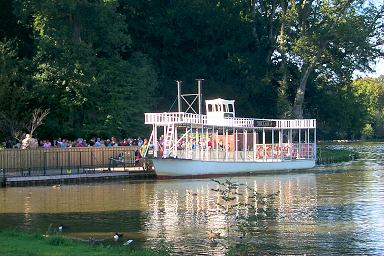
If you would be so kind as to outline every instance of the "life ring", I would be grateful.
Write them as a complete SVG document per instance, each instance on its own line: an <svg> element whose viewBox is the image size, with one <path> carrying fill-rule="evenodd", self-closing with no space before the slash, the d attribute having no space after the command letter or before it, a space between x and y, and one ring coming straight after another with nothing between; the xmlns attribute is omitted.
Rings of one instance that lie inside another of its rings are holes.
<svg viewBox="0 0 384 256"><path fill-rule="evenodd" d="M308 154L308 148L306 144L302 144L304 145L301 145L301 151L300 149L301 153L301 157L303 158L307 158Z"/></svg>
<svg viewBox="0 0 384 256"><path fill-rule="evenodd" d="M290 148L291 148L289 144L286 144L283 148L283 156L287 158L291 157L290 156Z"/></svg>
<svg viewBox="0 0 384 256"><path fill-rule="evenodd" d="M264 157L264 151L262 146L258 146L257 149L257 158L259 159L263 159Z"/></svg>
<svg viewBox="0 0 384 256"><path fill-rule="evenodd" d="M273 157L272 156L272 147L270 144L268 147L267 145L266 152L266 156L269 158Z"/></svg>
<svg viewBox="0 0 384 256"><path fill-rule="evenodd" d="M274 157L276 158L280 158L281 154L281 147L277 145L274 147Z"/></svg>
<svg viewBox="0 0 384 256"><path fill-rule="evenodd" d="M292 146L291 148L291 152L292 158L297 158L298 156L298 150L296 146Z"/></svg>

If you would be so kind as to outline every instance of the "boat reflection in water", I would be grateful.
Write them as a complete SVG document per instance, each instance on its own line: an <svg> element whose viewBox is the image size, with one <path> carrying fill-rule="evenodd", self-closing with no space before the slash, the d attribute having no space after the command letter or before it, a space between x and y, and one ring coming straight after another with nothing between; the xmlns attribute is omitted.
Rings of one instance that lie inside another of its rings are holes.
<svg viewBox="0 0 384 256"><path fill-rule="evenodd" d="M227 236L227 220L225 215L220 209L218 203L222 203L219 192L211 190L219 187L216 182L209 180L162 180L155 183L153 196L148 209L148 216L145 226L148 241L155 240L160 237L173 244L181 252L205 252L210 255L224 253L225 245L220 243L212 247L208 239L208 231L221 232L223 237ZM280 191L275 204L278 210L278 216L274 223L268 223L271 230L268 235L272 235L277 239L281 238L283 243L286 232L292 229L300 229L297 224L305 225L305 232L312 232L314 227L317 204L316 185L316 179L314 174L285 174L287 175L269 176L245 177L230 178L231 182L241 183L254 189L263 194L274 193ZM247 200L248 196L245 189L241 189L245 196L236 196L236 202L249 203ZM240 211L234 214L249 214ZM220 178L221 182L226 178Z"/></svg>

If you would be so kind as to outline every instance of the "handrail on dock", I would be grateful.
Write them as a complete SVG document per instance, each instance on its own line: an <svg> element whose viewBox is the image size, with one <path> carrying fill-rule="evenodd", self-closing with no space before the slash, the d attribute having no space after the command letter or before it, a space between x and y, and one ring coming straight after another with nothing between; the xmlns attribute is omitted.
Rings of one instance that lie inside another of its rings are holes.
<svg viewBox="0 0 384 256"><path fill-rule="evenodd" d="M126 147L121 146L117 147L86 147L64 148L48 148L26 149L4 149L0 150L0 170L4 170L3 172L4 176L25 176L38 175L61 174L59 175L93 171L97 169L106 170L111 167L111 163L110 159L118 157L123 152L125 153L124 166L125 167L135 166L135 151L139 148L136 146L132 146Z"/></svg>

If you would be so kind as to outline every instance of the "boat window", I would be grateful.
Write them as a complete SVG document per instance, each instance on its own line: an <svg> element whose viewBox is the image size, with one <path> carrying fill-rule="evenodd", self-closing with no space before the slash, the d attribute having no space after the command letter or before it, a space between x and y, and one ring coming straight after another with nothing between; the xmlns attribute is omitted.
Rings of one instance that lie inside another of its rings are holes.
<svg viewBox="0 0 384 256"><path fill-rule="evenodd" d="M216 104L216 110L217 112L221 112L221 105L220 104Z"/></svg>
<svg viewBox="0 0 384 256"><path fill-rule="evenodd" d="M212 112L213 111L213 107L212 104L208 104L208 112Z"/></svg>
<svg viewBox="0 0 384 256"><path fill-rule="evenodd" d="M228 107L228 111L226 112L234 112L233 104L229 104Z"/></svg>

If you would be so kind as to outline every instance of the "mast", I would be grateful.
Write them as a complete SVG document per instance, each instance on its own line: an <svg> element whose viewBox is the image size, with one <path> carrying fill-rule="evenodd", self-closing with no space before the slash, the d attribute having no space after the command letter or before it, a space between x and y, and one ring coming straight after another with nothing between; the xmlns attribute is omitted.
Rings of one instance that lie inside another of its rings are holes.
<svg viewBox="0 0 384 256"><path fill-rule="evenodd" d="M178 97L177 95L178 105L178 112L182 112L181 99L181 82L180 80L176 80L177 85Z"/></svg>
<svg viewBox="0 0 384 256"><path fill-rule="evenodd" d="M205 79L196 79L198 86L198 114L201 115L202 113L202 98L201 89L202 81Z"/></svg>

